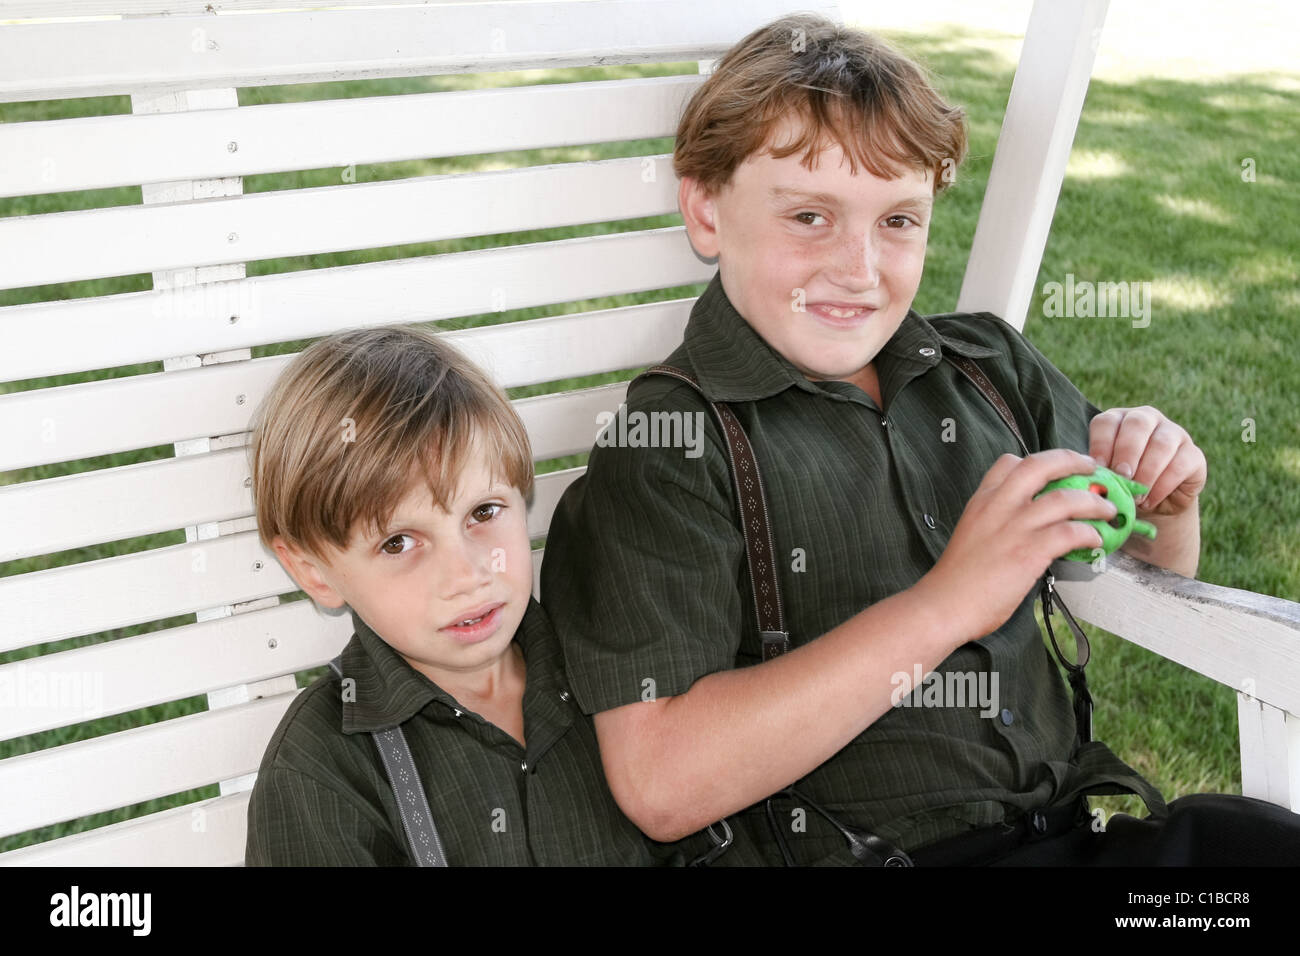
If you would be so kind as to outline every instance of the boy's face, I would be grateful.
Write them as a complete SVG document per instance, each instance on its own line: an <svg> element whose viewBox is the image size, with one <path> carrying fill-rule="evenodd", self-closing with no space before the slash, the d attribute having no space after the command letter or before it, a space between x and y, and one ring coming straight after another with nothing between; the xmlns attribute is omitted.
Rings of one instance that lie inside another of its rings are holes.
<svg viewBox="0 0 1300 956"><path fill-rule="evenodd" d="M465 467L450 513L437 508L422 482L414 484L398 504L386 529L373 535L355 528L346 552L327 546L329 555L316 559L288 549L278 537L274 548L295 579L316 601L330 608L346 604L413 667L443 686L463 684L496 665L509 646L529 602L533 576L524 500L519 490L492 478L487 459L477 448ZM476 626L458 626L459 621L486 614Z"/></svg>
<svg viewBox="0 0 1300 956"><path fill-rule="evenodd" d="M933 172L910 171L894 181L881 179L860 166L854 175L839 145L831 140L811 172L800 163L801 152L778 160L764 150L749 157L734 171L731 183L711 197L693 179L683 179L680 190L682 212L693 247L705 258L717 257L722 286L733 305L763 339L811 380L850 380L870 362L898 328L910 308L922 276L932 202ZM798 133L797 119L787 117L774 131L772 143L790 143Z"/></svg>

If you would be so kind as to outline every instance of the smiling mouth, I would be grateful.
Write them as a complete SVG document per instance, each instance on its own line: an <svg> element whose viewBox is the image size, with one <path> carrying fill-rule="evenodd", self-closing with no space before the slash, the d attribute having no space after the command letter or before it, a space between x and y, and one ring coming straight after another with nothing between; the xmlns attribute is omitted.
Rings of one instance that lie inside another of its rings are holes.
<svg viewBox="0 0 1300 956"><path fill-rule="evenodd" d="M806 308L823 321L838 325L857 327L871 317L879 310L873 307L864 306L860 307L831 305L827 303L814 303Z"/></svg>

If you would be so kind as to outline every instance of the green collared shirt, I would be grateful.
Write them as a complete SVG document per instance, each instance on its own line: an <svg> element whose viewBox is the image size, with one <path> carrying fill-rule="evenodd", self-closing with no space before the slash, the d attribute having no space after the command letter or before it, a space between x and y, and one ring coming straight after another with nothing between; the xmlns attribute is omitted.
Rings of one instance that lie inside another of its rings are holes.
<svg viewBox="0 0 1300 956"><path fill-rule="evenodd" d="M412 865L393 791L370 732L403 726L449 865L652 865L654 845L620 812L605 782L591 720L580 712L565 679L559 647L543 608L532 598L515 636L525 655L526 677L523 706L526 749L505 731L468 709L410 665L353 612L354 634L341 655L342 674L355 681L354 693L344 694L333 672L320 677L293 700L267 747L249 803L246 865Z"/></svg>
<svg viewBox="0 0 1300 956"><path fill-rule="evenodd" d="M710 400L729 402L753 443L769 502L780 588L793 647L812 641L864 608L914 585L939 559L967 502L999 454L1024 455L1014 435L975 386L942 358L950 352L976 360L1009 404L1031 452L1063 446L1088 453L1090 419L1100 412L1018 331L991 314L908 315L875 359L884 408L851 382L808 380L737 314L716 275L693 309L682 343L665 362L694 373ZM563 645L571 685L584 712L593 713L657 696L680 695L707 673L759 663L761 652L728 464L715 420L693 388L666 376L651 376L630 388L623 414L657 411L700 413L704 448L596 446L584 475L565 492L548 531L541 593ZM895 707L796 785L834 815L910 849L1069 799L1085 786L1133 780L1135 772L1097 742L1075 754L1075 725L1069 692L1035 622L1033 590L1002 628L953 652L938 668L946 684L939 706ZM841 838L806 807L804 821L787 835L799 862L852 862ZM761 803L736 816L767 862L779 862ZM798 819L797 806L778 804L778 820Z"/></svg>

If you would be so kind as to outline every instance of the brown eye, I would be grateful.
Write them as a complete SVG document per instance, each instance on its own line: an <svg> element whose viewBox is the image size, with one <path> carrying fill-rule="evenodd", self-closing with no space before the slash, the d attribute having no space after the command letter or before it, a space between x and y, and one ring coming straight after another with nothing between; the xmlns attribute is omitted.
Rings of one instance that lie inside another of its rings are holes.
<svg viewBox="0 0 1300 956"><path fill-rule="evenodd" d="M494 503L486 503L478 506L470 513L479 523L483 523L493 518L504 506Z"/></svg>
<svg viewBox="0 0 1300 956"><path fill-rule="evenodd" d="M400 546L404 539L409 539L410 536L404 535L397 535L387 540L381 547L381 551L387 554L394 555L403 553L408 549ZM397 545L396 549L392 545Z"/></svg>

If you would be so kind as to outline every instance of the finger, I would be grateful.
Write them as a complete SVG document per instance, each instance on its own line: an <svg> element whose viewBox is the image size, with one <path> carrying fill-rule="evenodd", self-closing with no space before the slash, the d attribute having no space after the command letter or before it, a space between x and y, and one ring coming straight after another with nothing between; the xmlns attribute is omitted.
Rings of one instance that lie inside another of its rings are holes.
<svg viewBox="0 0 1300 956"><path fill-rule="evenodd" d="M1117 507L1108 499L1086 489L1064 488L1051 491L1034 500L1025 514L1024 521L1031 528L1041 530L1060 523L1067 523L1084 519L1108 521L1118 513Z"/></svg>
<svg viewBox="0 0 1300 956"><path fill-rule="evenodd" d="M1112 460L1113 449L1120 425L1128 408L1117 407L1104 411L1093 418L1089 424L1089 454L1104 466L1108 466Z"/></svg>
<svg viewBox="0 0 1300 956"><path fill-rule="evenodd" d="M1133 478L1150 437L1165 417L1149 405L1128 410L1119 426L1111 456L1112 463L1108 467L1117 473L1129 478Z"/></svg>
<svg viewBox="0 0 1300 956"><path fill-rule="evenodd" d="M1104 548L1104 543L1098 530L1092 526L1081 521L1073 520L1060 520L1038 530L1034 533L1050 546L1048 550L1056 559L1075 549L1091 550Z"/></svg>
<svg viewBox="0 0 1300 956"><path fill-rule="evenodd" d="M1151 434L1138 462L1133 479L1150 489L1154 489L1177 454L1184 442L1190 442L1190 438L1183 428L1168 419L1163 419ZM1151 500L1149 490L1145 496L1140 496L1135 500L1146 507ZM1178 486L1176 482L1169 490Z"/></svg>
<svg viewBox="0 0 1300 956"><path fill-rule="evenodd" d="M1091 475L1095 470L1097 464L1091 457L1068 448L1062 448L1035 453L1026 458L1008 475L1004 484L1021 505L1041 491L1045 485L1054 480L1077 474Z"/></svg>
<svg viewBox="0 0 1300 956"><path fill-rule="evenodd" d="M1203 452L1189 439L1179 448L1173 459L1165 469L1142 503L1143 510L1151 511L1159 507L1171 495L1177 491L1187 498L1195 498L1205 486L1205 457Z"/></svg>
<svg viewBox="0 0 1300 956"><path fill-rule="evenodd" d="M1029 522L1029 526L1036 531L1067 516L1068 508L1063 508L1061 497L1054 497L1045 508L1032 508L1036 496L1043 492L1044 486L1056 479L1078 474L1091 475L1095 470L1095 462L1089 457L1070 449L1054 449L1049 451L1036 453L1023 460L994 491L999 515L1006 521ZM1097 501L1099 496L1078 489L1072 490ZM1042 497L1052 499L1053 491Z"/></svg>
<svg viewBox="0 0 1300 956"><path fill-rule="evenodd" d="M989 469L980 483L980 488L996 488L1004 482L1007 476L1023 459L1015 455L1008 453L1000 456Z"/></svg>

